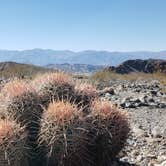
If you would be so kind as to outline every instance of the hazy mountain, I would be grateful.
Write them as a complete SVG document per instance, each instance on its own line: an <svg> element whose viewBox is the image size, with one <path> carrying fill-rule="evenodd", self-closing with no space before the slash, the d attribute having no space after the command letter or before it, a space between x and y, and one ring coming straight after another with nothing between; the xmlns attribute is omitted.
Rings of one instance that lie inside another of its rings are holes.
<svg viewBox="0 0 166 166"><path fill-rule="evenodd" d="M117 52L99 51L87 50L89 51L75 52L66 50L62 51L59 51L47 49L32 49L34 50L14 51L4 50L0 50L0 62L11 61L21 63L25 63L43 66L45 66L49 64L61 64L65 63L74 64L82 64L103 65L112 65L114 66L119 64L126 60L133 59L147 59L151 58L156 59L166 59L166 51L156 52L148 52L144 51L140 52Z"/></svg>
<svg viewBox="0 0 166 166"><path fill-rule="evenodd" d="M77 73L92 73L105 68L105 66L96 65L80 64L70 64L67 63L63 64L50 64L46 66L46 68L55 69L56 69L68 72Z"/></svg>

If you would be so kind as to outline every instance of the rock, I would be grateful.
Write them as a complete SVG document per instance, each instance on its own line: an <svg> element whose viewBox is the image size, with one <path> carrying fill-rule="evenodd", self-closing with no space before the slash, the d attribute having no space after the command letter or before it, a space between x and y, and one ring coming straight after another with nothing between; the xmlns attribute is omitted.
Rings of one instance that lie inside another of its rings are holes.
<svg viewBox="0 0 166 166"><path fill-rule="evenodd" d="M151 133L154 138L161 137L162 136L160 128L157 126L153 128L151 132Z"/></svg>
<svg viewBox="0 0 166 166"><path fill-rule="evenodd" d="M166 138L166 127L164 130L163 128L162 135L162 136Z"/></svg>
<svg viewBox="0 0 166 166"><path fill-rule="evenodd" d="M111 98L112 95L110 93L106 93L105 96L107 98Z"/></svg>
<svg viewBox="0 0 166 166"><path fill-rule="evenodd" d="M137 162L141 162L143 160L143 156L142 155L138 155L136 159Z"/></svg>
<svg viewBox="0 0 166 166"><path fill-rule="evenodd" d="M144 130L137 127L133 127L132 131L134 132L137 137L141 137L146 136L146 132Z"/></svg>
<svg viewBox="0 0 166 166"><path fill-rule="evenodd" d="M160 155L162 156L158 156L157 160L160 162L166 161L166 155Z"/></svg>
<svg viewBox="0 0 166 166"><path fill-rule="evenodd" d="M166 161L163 161L163 162L159 164L155 164L154 166L166 166Z"/></svg>
<svg viewBox="0 0 166 166"><path fill-rule="evenodd" d="M103 96L101 95L106 94L114 95L115 94L114 89L110 87L107 87L102 90L99 90L98 92L99 96Z"/></svg>
<svg viewBox="0 0 166 166"><path fill-rule="evenodd" d="M139 99L142 103L146 102L146 100L148 96L144 94L143 95L139 97Z"/></svg>
<svg viewBox="0 0 166 166"><path fill-rule="evenodd" d="M158 103L158 108L166 108L166 104L164 103Z"/></svg>

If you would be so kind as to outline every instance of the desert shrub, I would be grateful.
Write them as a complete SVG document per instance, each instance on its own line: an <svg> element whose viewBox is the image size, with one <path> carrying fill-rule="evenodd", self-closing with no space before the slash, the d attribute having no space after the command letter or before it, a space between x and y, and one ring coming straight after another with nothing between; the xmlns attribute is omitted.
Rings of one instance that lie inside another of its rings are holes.
<svg viewBox="0 0 166 166"><path fill-rule="evenodd" d="M91 104L92 101L96 98L97 98L97 91L95 87L95 86L92 85L87 83L77 83L75 86L75 93L73 97L74 104L75 103L76 103L78 107L82 109L83 112L89 112L89 108Z"/></svg>
<svg viewBox="0 0 166 166"><path fill-rule="evenodd" d="M98 101L94 101L91 106L91 114L86 119L86 126L88 126L89 133L88 135L89 145L88 149L93 152L90 154L94 154L94 161L95 165L100 166L105 166L110 165L111 160L118 154L125 144L129 131L129 126L127 118L126 112L119 110L119 109L108 102Z"/></svg>
<svg viewBox="0 0 166 166"><path fill-rule="evenodd" d="M14 121L6 119L1 119L0 122L0 166L28 166L27 158L26 155L28 154L26 144L26 140L27 134L24 127L22 127Z"/></svg>
<svg viewBox="0 0 166 166"><path fill-rule="evenodd" d="M77 166L90 165L90 163L88 155L88 151L85 146L87 143L86 137L87 131L82 128L82 124L83 122L82 118L81 111L78 111L77 106L77 105L66 102L59 101L57 102L50 103L48 108L44 113L42 117L41 124L41 130L39 138L40 145L44 144L47 149L48 161L47 160L49 166L59 165L60 166Z"/></svg>
<svg viewBox="0 0 166 166"><path fill-rule="evenodd" d="M49 102L50 102L54 100L64 100L68 99L73 95L74 91L74 86L72 82L72 80L70 76L64 73L60 72L55 72L57 73L49 73L37 76L33 81L33 83L32 83L34 87L39 94L41 98L41 101L42 105L47 106L48 106Z"/></svg>

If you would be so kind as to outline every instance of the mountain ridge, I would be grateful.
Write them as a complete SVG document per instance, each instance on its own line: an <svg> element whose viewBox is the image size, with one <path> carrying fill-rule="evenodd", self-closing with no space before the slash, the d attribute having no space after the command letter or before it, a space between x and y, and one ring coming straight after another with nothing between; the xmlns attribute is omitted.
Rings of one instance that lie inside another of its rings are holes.
<svg viewBox="0 0 166 166"><path fill-rule="evenodd" d="M0 50L0 62L11 61L19 63L23 63L36 65L41 66L45 66L49 64L62 64L66 63L73 64L78 64L99 65L110 65L115 66L127 60L132 59L150 59L148 58L157 59L166 59L166 52L165 50L156 52L150 51L142 51L124 52L120 52L116 51L112 52L103 50L103 51L92 50L78 51L78 52L67 50L62 50L42 49L33 49L29 50Z"/></svg>
<svg viewBox="0 0 166 166"><path fill-rule="evenodd" d="M125 61L119 65L117 66L111 66L103 70L113 72L120 74L128 74L134 72L153 73L157 73L157 72L161 73L166 74L166 60L156 59L152 59L144 60L140 59L137 59L133 60L129 60Z"/></svg>

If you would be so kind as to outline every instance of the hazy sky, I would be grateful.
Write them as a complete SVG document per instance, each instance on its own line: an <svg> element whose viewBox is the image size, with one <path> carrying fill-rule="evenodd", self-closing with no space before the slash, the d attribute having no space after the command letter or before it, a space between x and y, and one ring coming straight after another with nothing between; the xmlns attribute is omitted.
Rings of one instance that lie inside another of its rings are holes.
<svg viewBox="0 0 166 166"><path fill-rule="evenodd" d="M44 48L48 48L60 50L68 49L76 51L82 50L93 49L99 50L122 51L149 50L166 50L166 0L0 0L0 49L21 49Z"/></svg>

